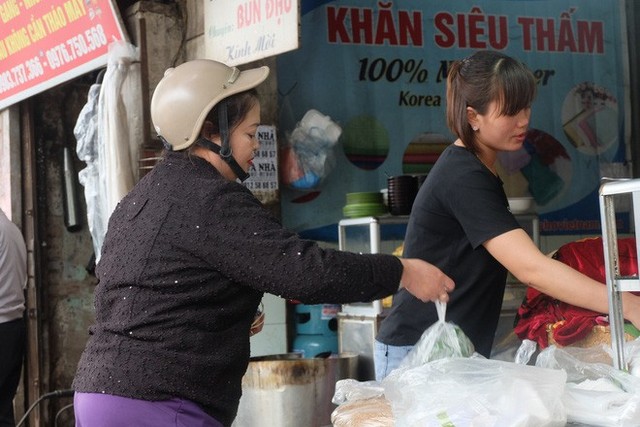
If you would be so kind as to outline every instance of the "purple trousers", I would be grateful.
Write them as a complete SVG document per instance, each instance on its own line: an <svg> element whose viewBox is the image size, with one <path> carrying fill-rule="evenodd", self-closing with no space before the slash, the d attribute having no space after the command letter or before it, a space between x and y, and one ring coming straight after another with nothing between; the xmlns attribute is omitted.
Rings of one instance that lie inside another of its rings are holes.
<svg viewBox="0 0 640 427"><path fill-rule="evenodd" d="M190 401L177 398L161 401L150 401L134 399L99 393L80 393L76 392L74 396L74 407L76 427L216 427L223 427L222 424L207 414L197 405Z"/></svg>

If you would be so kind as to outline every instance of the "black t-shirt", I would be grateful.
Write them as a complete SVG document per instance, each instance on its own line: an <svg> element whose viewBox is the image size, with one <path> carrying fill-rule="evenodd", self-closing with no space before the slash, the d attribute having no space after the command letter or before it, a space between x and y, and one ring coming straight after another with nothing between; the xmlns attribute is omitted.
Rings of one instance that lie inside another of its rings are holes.
<svg viewBox="0 0 640 427"><path fill-rule="evenodd" d="M501 309L507 274L506 269L494 259L482 245L485 241L521 226L510 212L502 181L488 170L475 155L462 147L451 145L443 152L420 189L413 206L405 238L403 256L407 258L421 258L437 266L454 280L456 286L447 305L446 320L459 325L472 342L480 354L489 357ZM394 297L392 309L381 324L377 339L386 344L399 346L414 345L428 327L438 320L435 304L422 302L404 290L400 290Z"/></svg>

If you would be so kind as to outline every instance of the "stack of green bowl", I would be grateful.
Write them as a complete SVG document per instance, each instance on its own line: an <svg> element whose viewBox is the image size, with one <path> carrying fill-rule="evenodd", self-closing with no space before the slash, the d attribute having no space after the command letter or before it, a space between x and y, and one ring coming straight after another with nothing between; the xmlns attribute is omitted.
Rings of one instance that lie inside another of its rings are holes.
<svg viewBox="0 0 640 427"><path fill-rule="evenodd" d="M357 193L347 193L346 198L347 203L343 209L343 213L346 217L353 218L371 216L380 216L388 213L388 209L383 200L383 196L381 192L359 192Z"/></svg>

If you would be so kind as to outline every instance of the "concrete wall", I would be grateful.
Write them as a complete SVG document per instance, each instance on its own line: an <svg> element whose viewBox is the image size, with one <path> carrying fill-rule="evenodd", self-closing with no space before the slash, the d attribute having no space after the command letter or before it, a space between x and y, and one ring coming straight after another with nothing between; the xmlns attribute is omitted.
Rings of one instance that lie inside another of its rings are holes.
<svg viewBox="0 0 640 427"><path fill-rule="evenodd" d="M86 209L83 202L79 203L79 215L82 226L77 232L66 229L62 172L64 146L73 148L74 170L79 171L86 166L75 157L75 137L72 132L79 113L85 103L88 90L94 76L86 76L33 97L30 101L33 111L35 150L37 201L38 209L37 227L40 231L41 240L36 243L42 254L41 276L42 280L37 285L41 307L37 314L42 322L40 363L42 370L39 377L35 379L43 392L70 388L78 359L87 337L87 328L93 318L92 305L94 288L96 281L87 268L90 263L93 250L90 236L86 224ZM69 401L57 400L50 403L50 411L56 411ZM82 188L76 181L76 189L82 193ZM43 411L47 411L47 405L42 405Z"/></svg>

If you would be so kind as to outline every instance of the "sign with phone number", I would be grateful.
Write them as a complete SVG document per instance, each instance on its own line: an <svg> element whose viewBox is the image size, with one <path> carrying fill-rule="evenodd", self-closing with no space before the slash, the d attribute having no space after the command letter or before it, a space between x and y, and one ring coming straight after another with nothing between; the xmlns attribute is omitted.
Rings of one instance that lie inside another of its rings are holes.
<svg viewBox="0 0 640 427"><path fill-rule="evenodd" d="M78 76L102 67L107 63L108 49L110 42L126 40L119 16L111 0L0 0L0 110L20 101Z"/></svg>

